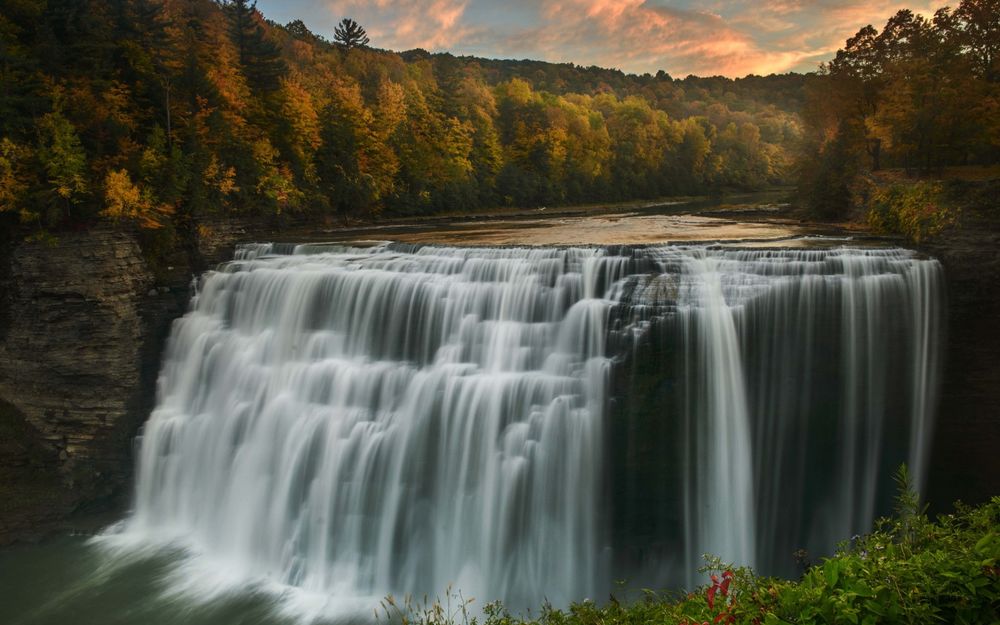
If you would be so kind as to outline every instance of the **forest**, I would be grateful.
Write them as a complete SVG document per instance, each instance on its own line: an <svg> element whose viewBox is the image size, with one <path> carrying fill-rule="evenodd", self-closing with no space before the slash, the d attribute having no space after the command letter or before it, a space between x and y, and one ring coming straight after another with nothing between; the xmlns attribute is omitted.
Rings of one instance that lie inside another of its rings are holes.
<svg viewBox="0 0 1000 625"><path fill-rule="evenodd" d="M673 79L666 74L635 76L612 70L526 61L493 61L414 50L401 54L363 46L339 46L314 34L299 20L283 26L270 22L246 0L216 3L211 0L16 0L0 13L0 211L16 216L28 232L83 226L104 219L149 228L188 226L207 216L309 214L340 219L509 206L523 207L704 193L724 189L756 189L789 181L794 147L799 139L803 76Z"/></svg>
<svg viewBox="0 0 1000 625"><path fill-rule="evenodd" d="M946 167L987 166L1000 162L1000 3L996 0L964 0L954 9L943 7L928 18L905 9L898 12L879 30L870 25L862 28L806 84L802 114L802 141L797 159L798 190L815 215L833 217L843 216L857 178L866 173L895 167L914 177L943 177Z"/></svg>
<svg viewBox="0 0 1000 625"><path fill-rule="evenodd" d="M943 8L930 19L902 10L879 31L867 25L815 74L675 79L666 73L631 75L617 70L530 61L489 60L416 50L398 53L364 45L339 45L311 32L300 20L282 26L267 20L248 0L13 0L0 13L0 214L29 233L83 227L104 220L151 229L189 227L206 217L302 215L343 220L390 214L424 214L506 206L525 207L726 192L797 183L804 202L818 216L839 217L848 203L852 181L863 171L895 166L925 173L947 165L994 164L1000 156L997 0L965 0L954 10Z"/></svg>

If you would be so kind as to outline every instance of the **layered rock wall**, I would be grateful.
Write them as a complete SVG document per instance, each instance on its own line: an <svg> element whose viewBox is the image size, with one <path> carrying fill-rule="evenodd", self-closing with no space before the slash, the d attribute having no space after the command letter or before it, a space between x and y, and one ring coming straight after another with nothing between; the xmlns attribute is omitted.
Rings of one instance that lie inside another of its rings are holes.
<svg viewBox="0 0 1000 625"><path fill-rule="evenodd" d="M0 513L0 543L42 531L46 525L84 507L99 507L117 498L127 487L132 469L131 448L135 434L152 405L160 351L172 319L182 313L187 297L186 283L157 285L134 235L110 230L96 230L84 233L61 233L55 242L23 242L11 248L3 261L3 310L0 334L0 401L5 403L0 425L9 438L0 452L0 475L6 476L3 509Z"/></svg>
<svg viewBox="0 0 1000 625"><path fill-rule="evenodd" d="M971 504L981 503L1000 493L1000 231L995 224L984 224L978 228L974 225L925 247L927 251L943 262L947 282L947 332L944 369L926 494L933 510L948 510L956 499Z"/></svg>

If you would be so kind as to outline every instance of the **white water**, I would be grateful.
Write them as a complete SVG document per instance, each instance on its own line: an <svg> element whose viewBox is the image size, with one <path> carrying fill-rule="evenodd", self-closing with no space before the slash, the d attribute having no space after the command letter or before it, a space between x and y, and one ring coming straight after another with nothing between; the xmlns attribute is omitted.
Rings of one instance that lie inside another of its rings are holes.
<svg viewBox="0 0 1000 625"><path fill-rule="evenodd" d="M940 267L900 250L740 251L707 248L575 249L467 249L378 245L369 249L306 245L278 256L272 246L246 246L232 263L202 277L189 314L175 324L161 374L157 404L141 439L135 511L122 532L133 542L181 544L198 554L195 561L233 581L259 580L337 602L369 608L387 593L441 594L449 585L482 602L498 598L519 609L605 596L610 586L618 538L610 529L619 514L611 502L632 476L613 467L609 433L629 418L610 409L612 369L657 326L679 356L669 375L678 382L655 418L675 425L658 462L680 465L666 484L643 484L641 489L682 492L672 513L682 521L664 578L687 580L706 552L743 564L773 564L786 544L828 547L869 524L883 500L886 429L903 412L912 472L923 475L936 389ZM838 451L814 468L808 450L817 444L810 426L833 435ZM824 399L809 396L819 386L832 388L835 424ZM903 407L888 393L905 388Z"/></svg>

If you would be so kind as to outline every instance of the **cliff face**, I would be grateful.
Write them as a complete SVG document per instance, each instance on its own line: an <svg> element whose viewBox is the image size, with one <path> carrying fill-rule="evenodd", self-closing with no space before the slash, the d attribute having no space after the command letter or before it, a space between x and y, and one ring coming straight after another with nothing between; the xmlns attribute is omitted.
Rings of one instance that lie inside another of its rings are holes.
<svg viewBox="0 0 1000 625"><path fill-rule="evenodd" d="M927 497L934 509L947 510L956 499L968 504L981 503L1000 493L1000 226L974 218L959 231L949 234L924 248L944 264L948 291L947 314L948 333L940 400L933 446Z"/></svg>
<svg viewBox="0 0 1000 625"><path fill-rule="evenodd" d="M23 413L28 423L38 430L46 444L56 450L67 473L80 463L105 462L105 458L94 443L106 440L128 411L128 391L138 383L143 324L140 315L140 295L152 287L152 277L146 269L135 242L117 233L93 233L64 237L55 248L42 243L24 244L12 255L11 272L15 284L4 343L0 344L0 392Z"/></svg>
<svg viewBox="0 0 1000 625"><path fill-rule="evenodd" d="M249 232L271 230L263 225L229 220L203 224L192 247L172 250L154 272L143 254L137 234L102 228L80 233L59 233L56 242L19 242L0 250L0 544L38 537L69 522L75 513L119 507L125 502L133 470L132 447L137 432L153 407L161 355L172 321L186 311L192 276L232 257L235 241L251 239Z"/></svg>
<svg viewBox="0 0 1000 625"><path fill-rule="evenodd" d="M156 286L134 236L108 230L61 234L57 243L29 242L18 245L8 254L3 322L0 331L0 398L8 405L3 418L12 439L11 448L0 454L0 471L42 473L48 478L38 489L26 489L6 499L0 543L85 505L106 501L122 489L131 470L130 449L132 440L151 403L159 350L170 319L183 311L186 287Z"/></svg>

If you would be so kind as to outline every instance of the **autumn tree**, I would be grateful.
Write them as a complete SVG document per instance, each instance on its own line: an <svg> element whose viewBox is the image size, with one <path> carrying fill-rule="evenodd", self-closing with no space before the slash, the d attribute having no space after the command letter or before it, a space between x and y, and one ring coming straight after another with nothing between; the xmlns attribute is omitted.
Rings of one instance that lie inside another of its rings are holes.
<svg viewBox="0 0 1000 625"><path fill-rule="evenodd" d="M382 211L421 213L445 209L473 209L501 204L536 205L704 192L726 185L755 188L786 175L785 164L796 140L803 79L799 76L673 79L667 74L631 76L618 70L531 61L472 59L417 50L401 53L369 49L365 30L350 18L339 24L335 43L315 35L299 20L282 27L264 18L252 0L19 0L0 9L0 210L8 221L55 229L102 221L150 227L159 224L156 237L192 240L204 219L245 214L268 218L292 212L372 217ZM923 89L885 97L871 128L892 147L922 139L898 131L911 116ZM971 147L968 123L921 124L932 131L924 143L950 156L963 150L976 160L992 152L988 131ZM959 59L978 58L966 72L961 61L939 75L981 75L992 54L988 29L959 44ZM985 87L934 81L926 84L962 90L978 115L987 115L997 101ZM968 33L968 23L977 23L976 2L949 18L955 33ZM939 120L968 120L948 108L940 107Z"/></svg>
<svg viewBox="0 0 1000 625"><path fill-rule="evenodd" d="M144 188L134 183L127 170L108 170L103 183L104 190L105 206L101 214L113 221L130 221L145 229L158 229L164 227L167 216L172 212L169 206L158 205L149 188Z"/></svg>
<svg viewBox="0 0 1000 625"><path fill-rule="evenodd" d="M375 115L365 102L358 84L337 84L331 89L332 101L320 114L321 144L317 153L317 173L322 189L332 207L342 216L376 214L382 210L385 201L395 190L395 178L399 165L397 156L388 146L386 134L392 132L391 122L384 120L379 124Z"/></svg>
<svg viewBox="0 0 1000 625"><path fill-rule="evenodd" d="M881 31L868 25L851 38L807 89L807 104L804 110L805 139L799 165L801 191L818 213L831 214L829 198L834 197L846 208L855 175L886 166L903 168L912 173L926 176L948 165L998 162L998 89L990 68L995 65L998 46L997 0L963 0L957 9L941 8L930 19L903 9L890 18Z"/></svg>
<svg viewBox="0 0 1000 625"><path fill-rule="evenodd" d="M16 214L22 221L30 221L34 217L26 197L30 176L26 166L30 154L27 147L20 145L5 137L0 140L0 213Z"/></svg>

